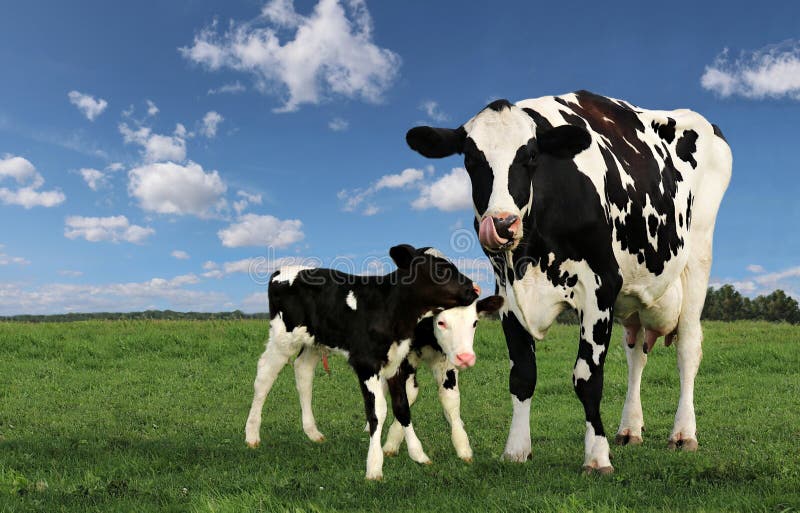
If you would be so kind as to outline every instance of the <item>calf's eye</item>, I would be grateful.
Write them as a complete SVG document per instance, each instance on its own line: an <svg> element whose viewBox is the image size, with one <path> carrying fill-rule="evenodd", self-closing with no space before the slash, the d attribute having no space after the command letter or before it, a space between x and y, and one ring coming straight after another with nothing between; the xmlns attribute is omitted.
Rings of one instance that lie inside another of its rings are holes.
<svg viewBox="0 0 800 513"><path fill-rule="evenodd" d="M475 320L473 324L473 328L477 327L478 321L479 320Z"/></svg>
<svg viewBox="0 0 800 513"><path fill-rule="evenodd" d="M440 321L437 322L437 325L443 329L447 327L447 325L445 321L440 320Z"/></svg>

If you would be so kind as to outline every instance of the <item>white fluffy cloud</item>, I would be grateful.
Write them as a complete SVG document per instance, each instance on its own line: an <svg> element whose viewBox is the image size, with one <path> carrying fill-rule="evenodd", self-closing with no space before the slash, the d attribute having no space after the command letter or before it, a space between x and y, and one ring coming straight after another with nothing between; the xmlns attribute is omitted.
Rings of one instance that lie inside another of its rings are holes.
<svg viewBox="0 0 800 513"><path fill-rule="evenodd" d="M382 176L368 187L364 189L358 188L350 190L342 190L337 193L337 197L343 202L343 210L350 212L358 210L364 215L369 216L376 214L380 211L379 207L368 202L377 192L383 189L394 189L410 187L420 182L424 176L424 171L413 168L408 168L397 174L391 174Z"/></svg>
<svg viewBox="0 0 800 513"><path fill-rule="evenodd" d="M240 199L233 202L233 207L237 214L237 215L241 215L244 210L251 204L256 204L260 205L262 202L262 196L258 194L249 193L240 189L237 193L237 195Z"/></svg>
<svg viewBox="0 0 800 513"><path fill-rule="evenodd" d="M213 138L216 136L219 123L224 122L224 117L215 111L208 111L203 118L201 132L205 137L209 138Z"/></svg>
<svg viewBox="0 0 800 513"><path fill-rule="evenodd" d="M156 116L160 110L156 105L155 103L148 99L146 100L147 108L147 112L148 116Z"/></svg>
<svg viewBox="0 0 800 513"><path fill-rule="evenodd" d="M426 100L421 103L419 108L424 112L430 120L441 123L448 120L449 118L441 109L437 102L432 100Z"/></svg>
<svg viewBox="0 0 800 513"><path fill-rule="evenodd" d="M347 120L337 117L329 121L328 125L329 129L335 132L339 132L346 131L349 127L349 123Z"/></svg>
<svg viewBox="0 0 800 513"><path fill-rule="evenodd" d="M96 191L101 188L104 183L105 178L105 174L97 169L89 168L83 168L78 171L91 190Z"/></svg>
<svg viewBox="0 0 800 513"><path fill-rule="evenodd" d="M344 6L337 0L320 0L308 16L297 13L291 0L271 0L263 8L260 16L250 22L232 23L224 34L218 34L216 24L202 30L196 35L192 45L179 49L184 57L211 70L228 68L254 75L257 89L269 93L277 92L285 97L285 103L278 111L295 111L303 104L316 104L331 95L341 95L350 98L361 98L370 102L378 102L398 74L401 58L392 51L378 46L373 42L371 18L363 0L348 0ZM286 34L292 35L291 39L280 40Z"/></svg>
<svg viewBox="0 0 800 513"><path fill-rule="evenodd" d="M238 80L232 83L225 84L217 88L213 88L208 90L207 95L223 94L237 94L245 91L246 89L244 85Z"/></svg>
<svg viewBox="0 0 800 513"><path fill-rule="evenodd" d="M430 184L424 186L419 197L412 202L412 208L419 210L434 208L444 211L452 211L472 209L471 184L466 170L462 168L453 168L451 172Z"/></svg>
<svg viewBox="0 0 800 513"><path fill-rule="evenodd" d="M260 246L265 246L277 248L284 248L303 239L302 222L298 220L281 220L273 216L267 215L246 214L238 217L236 222L224 229L219 231L218 235L223 245L227 247Z"/></svg>
<svg viewBox="0 0 800 513"><path fill-rule="evenodd" d="M747 266L747 270L753 274L745 279L714 279L710 284L711 287L718 288L725 284L730 284L740 292L745 295L752 296L769 294L775 290L780 289L796 299L800 299L800 266L789 267L776 272L767 272L762 266L754 264Z"/></svg>
<svg viewBox="0 0 800 513"><path fill-rule="evenodd" d="M140 207L144 210L163 214L194 215L203 218L211 217L225 205L224 194L227 188L216 170L205 172L200 165L190 161L185 166L171 162L147 164L130 170L128 174L129 178L128 193L138 200Z"/></svg>
<svg viewBox="0 0 800 513"><path fill-rule="evenodd" d="M88 120L93 121L107 108L108 104L106 100L102 99L97 99L90 95L73 90L68 93L69 102L74 105L85 115Z"/></svg>
<svg viewBox="0 0 800 513"><path fill-rule="evenodd" d="M800 101L800 41L788 41L778 45L774 45L748 52L741 52L738 58L731 59L726 48L705 71L701 78L701 86L724 97L735 95L751 99L778 98L786 97Z"/></svg>
<svg viewBox="0 0 800 513"><path fill-rule="evenodd" d="M15 265L27 265L31 262L22 257L11 256L7 254L3 251L4 247L3 245L0 245L0 266Z"/></svg>
<svg viewBox="0 0 800 513"><path fill-rule="evenodd" d="M28 288L12 283L0 283L0 315L31 314L47 314L71 312L124 311L138 311L148 309L169 309L185 311L217 311L225 309L232 309L236 307L224 293L194 290L187 288L198 283L199 279L193 273L168 279L156 278L141 282L128 282L93 285L57 283Z"/></svg>
<svg viewBox="0 0 800 513"><path fill-rule="evenodd" d="M172 135L164 135L152 133L150 127L140 126L135 129L129 127L127 123L120 123L119 130L122 135L125 143L132 143L141 145L145 161L150 162L166 161L181 162L186 159L186 128L180 123L176 125L176 128Z"/></svg>
<svg viewBox="0 0 800 513"><path fill-rule="evenodd" d="M176 259L181 260L185 260L190 258L190 256L186 251L180 250L174 250L171 252L171 256Z"/></svg>
<svg viewBox="0 0 800 513"><path fill-rule="evenodd" d="M6 187L0 187L0 202L10 205L18 205L28 209L38 206L51 207L61 204L66 198L62 192L57 190L45 191L39 190L44 184L44 179L37 171L31 162L21 157L10 155L4 155L0 160L0 183L9 178L13 178L17 186L14 190Z"/></svg>
<svg viewBox="0 0 800 513"><path fill-rule="evenodd" d="M93 217L71 216L66 218L64 235L70 239L83 238L90 242L101 242L99 241L142 243L146 238L155 233L152 228L132 225L124 215L105 217Z"/></svg>

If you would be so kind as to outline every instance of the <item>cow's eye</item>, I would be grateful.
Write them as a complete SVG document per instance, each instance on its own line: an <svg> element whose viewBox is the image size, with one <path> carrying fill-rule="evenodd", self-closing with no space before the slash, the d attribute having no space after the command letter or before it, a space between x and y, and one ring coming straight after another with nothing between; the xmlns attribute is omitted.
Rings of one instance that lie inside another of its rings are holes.
<svg viewBox="0 0 800 513"><path fill-rule="evenodd" d="M445 329L447 326L446 322L442 320L441 320L437 322L437 324L440 328Z"/></svg>
<svg viewBox="0 0 800 513"><path fill-rule="evenodd" d="M473 328L476 328L478 324L478 320L475 320L473 324Z"/></svg>

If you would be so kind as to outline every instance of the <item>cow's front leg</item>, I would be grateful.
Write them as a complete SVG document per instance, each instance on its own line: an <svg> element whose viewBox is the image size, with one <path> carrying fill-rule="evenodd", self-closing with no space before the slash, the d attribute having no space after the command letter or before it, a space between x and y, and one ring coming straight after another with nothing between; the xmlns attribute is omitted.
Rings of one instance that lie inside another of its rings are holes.
<svg viewBox="0 0 800 513"><path fill-rule="evenodd" d="M439 398L443 408L446 418L451 426L451 439L457 454L460 458L466 462L472 462L473 454L468 437L463 424L460 414L460 394L458 382L459 377L458 370L446 360L443 365L437 367L434 373L436 379L439 387Z"/></svg>
<svg viewBox="0 0 800 513"><path fill-rule="evenodd" d="M584 470L589 473L596 470L603 474L612 473L613 469L610 460L609 447L601 419L600 409L603 387L603 369L612 330L612 310L609 302L608 309L604 310L592 305L580 312L581 324L581 334L578 353L573 372L573 383L575 391L584 408L586 425Z"/></svg>
<svg viewBox="0 0 800 513"><path fill-rule="evenodd" d="M400 367L396 375L388 379L389 390L392 400L393 413L396 420L402 426L406 442L409 455L414 461L424 464L431 464L430 460L423 450L421 443L415 433L411 420L409 401L406 392L406 386L409 373L409 366L404 362Z"/></svg>
<svg viewBox="0 0 800 513"><path fill-rule="evenodd" d="M404 437L404 428L395 415L395 417L389 428L383 448L385 456L394 456L398 453ZM405 380L406 394L408 401L409 407L413 406L419 393L419 389L416 374L416 368L407 359L401 366L401 371L405 365L409 366L405 370L406 375Z"/></svg>
<svg viewBox="0 0 800 513"><path fill-rule="evenodd" d="M387 413L387 406L381 379L379 375L379 370L368 367L356 367L364 401L366 417L370 434L370 440L366 466L366 480L382 480L383 452L381 446L382 427Z"/></svg>
<svg viewBox="0 0 800 513"><path fill-rule="evenodd" d="M624 325L624 334L622 340L623 347L626 353L628 372L628 383L626 397L622 412L620 424L615 440L616 444L623 445L629 444L638 445L642 443L642 433L644 425L640 394L642 373L647 361L647 354L643 351L644 331L640 325L636 324Z"/></svg>
<svg viewBox="0 0 800 513"><path fill-rule="evenodd" d="M523 462L531 457L530 414L531 401L536 384L537 374L534 339L525 329L514 314L509 311L502 317L502 325L509 353L511 369L509 379L509 385L513 406L513 415L510 429L503 456L508 461Z"/></svg>

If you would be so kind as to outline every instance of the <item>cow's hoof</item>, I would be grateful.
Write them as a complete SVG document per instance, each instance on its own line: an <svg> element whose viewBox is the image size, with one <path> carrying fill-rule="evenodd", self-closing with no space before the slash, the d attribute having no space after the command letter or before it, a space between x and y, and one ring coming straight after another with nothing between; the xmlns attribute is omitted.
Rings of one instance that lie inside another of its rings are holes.
<svg viewBox="0 0 800 513"><path fill-rule="evenodd" d="M632 435L625 433L627 434L617 434L615 438L615 445L641 445L643 442L643 438L640 436Z"/></svg>
<svg viewBox="0 0 800 513"><path fill-rule="evenodd" d="M380 473L373 473L375 474L368 473L366 474L365 479L369 481L382 481L383 477L382 472L378 472Z"/></svg>
<svg viewBox="0 0 800 513"><path fill-rule="evenodd" d="M323 443L326 439L324 435L316 429L305 433L312 442L319 443Z"/></svg>
<svg viewBox="0 0 800 513"><path fill-rule="evenodd" d="M523 463L533 458L530 451L522 451L520 452L512 452L514 453L505 452L502 457L504 461L516 463Z"/></svg>
<svg viewBox="0 0 800 513"><path fill-rule="evenodd" d="M473 463L473 458L471 457L461 457L462 461L469 464Z"/></svg>
<svg viewBox="0 0 800 513"><path fill-rule="evenodd" d="M247 441L246 443L249 448L254 449L258 448L260 445L260 441L258 440L254 440L256 441Z"/></svg>
<svg viewBox="0 0 800 513"><path fill-rule="evenodd" d="M680 449L684 451L691 452L697 452L699 445L697 440L692 438L688 438L686 439L670 439L668 443L668 449L673 450Z"/></svg>
<svg viewBox="0 0 800 513"><path fill-rule="evenodd" d="M588 465L586 465L582 468L584 472L587 476L596 472L601 475L606 475L613 474L614 470L613 466L609 466L596 468Z"/></svg>
<svg viewBox="0 0 800 513"><path fill-rule="evenodd" d="M397 456L399 451L396 449L388 449L384 448L383 450L384 456L389 457L393 457Z"/></svg>

